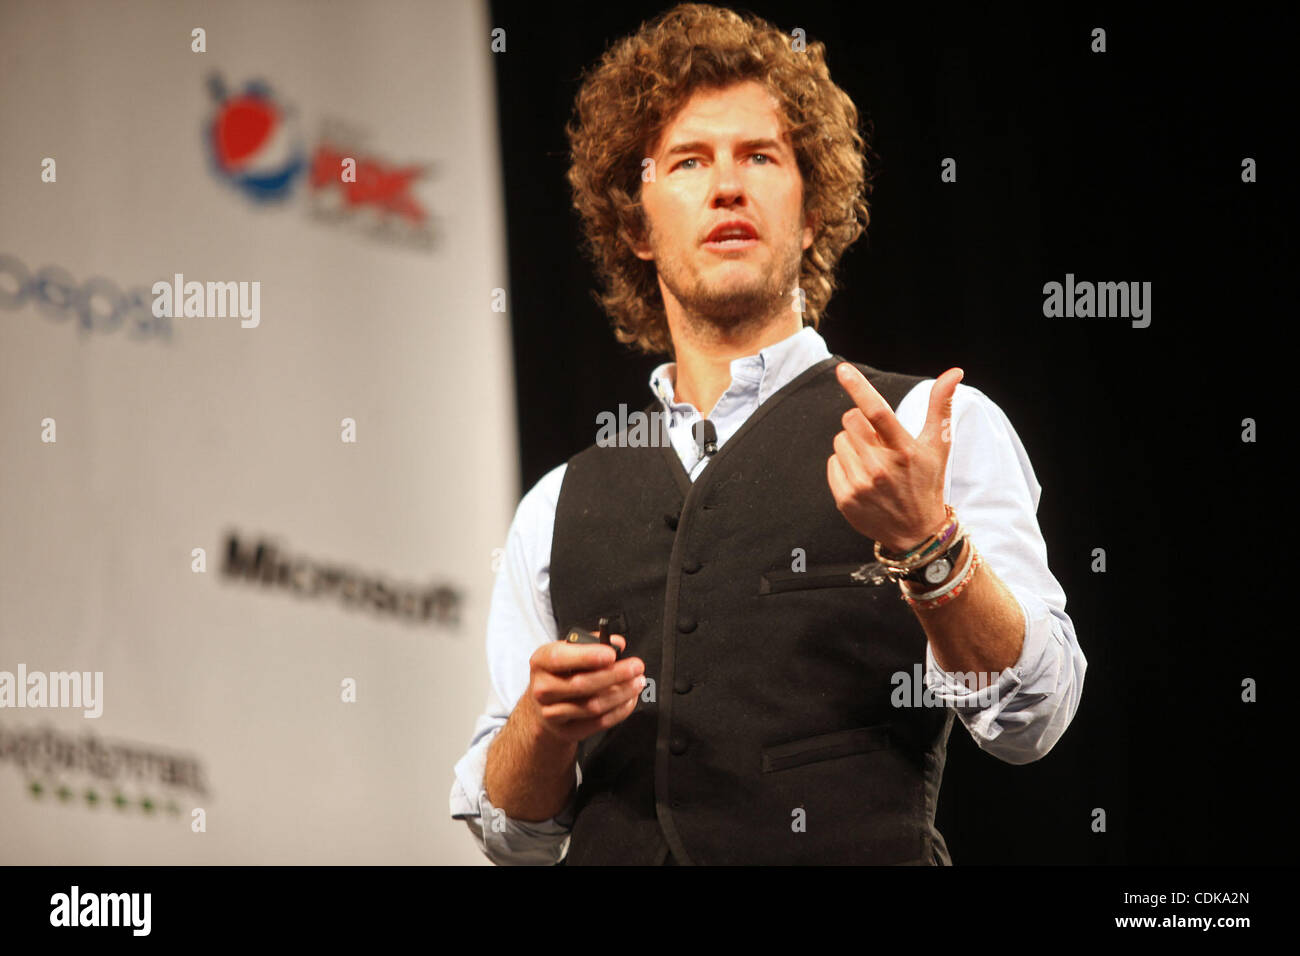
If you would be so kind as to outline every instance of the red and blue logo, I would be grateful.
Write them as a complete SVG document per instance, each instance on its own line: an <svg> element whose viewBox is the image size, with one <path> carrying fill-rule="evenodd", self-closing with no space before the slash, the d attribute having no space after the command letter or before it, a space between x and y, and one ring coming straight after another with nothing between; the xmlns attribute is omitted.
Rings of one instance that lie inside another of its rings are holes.
<svg viewBox="0 0 1300 956"><path fill-rule="evenodd" d="M238 93L230 93L216 72L207 81L215 105L203 128L206 149L213 172L253 202L283 206L300 190L304 195L303 209L314 224L344 227L377 240L423 250L432 249L436 240L436 221L417 189L433 177L434 163L391 159L364 145L368 133L338 119L323 119L320 137L308 148L300 131L296 108L287 107L263 80L248 82Z"/></svg>
<svg viewBox="0 0 1300 956"><path fill-rule="evenodd" d="M307 168L307 155L292 111L285 108L273 95L268 85L260 81L250 81L239 93L229 94L219 77L214 74L209 80L209 88L215 102L214 110L204 129L209 156L218 175L254 200L261 202L280 202L290 195L297 180Z"/></svg>

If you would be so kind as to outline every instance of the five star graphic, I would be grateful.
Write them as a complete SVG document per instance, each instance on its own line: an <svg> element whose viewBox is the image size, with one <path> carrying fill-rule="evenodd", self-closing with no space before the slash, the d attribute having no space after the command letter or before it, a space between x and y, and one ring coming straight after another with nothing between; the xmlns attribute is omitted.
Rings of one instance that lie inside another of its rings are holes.
<svg viewBox="0 0 1300 956"><path fill-rule="evenodd" d="M62 802L68 802L76 795L75 791L66 784L60 784L52 790L40 780L31 780L26 787L35 799L41 799L47 791L54 793ZM139 798L138 805L144 813L151 814L160 809L171 815L179 815L181 811L179 804L173 799L167 800L165 804L160 804L151 797L146 795ZM93 788L87 788L83 794L86 804L91 807L97 807L104 798ZM120 792L115 792L110 801L122 811L136 803Z"/></svg>

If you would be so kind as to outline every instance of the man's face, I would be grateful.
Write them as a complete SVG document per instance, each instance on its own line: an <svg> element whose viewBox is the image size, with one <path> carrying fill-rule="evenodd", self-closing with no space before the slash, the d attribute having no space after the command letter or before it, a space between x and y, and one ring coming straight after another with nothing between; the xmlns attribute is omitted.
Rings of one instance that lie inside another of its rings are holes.
<svg viewBox="0 0 1300 956"><path fill-rule="evenodd" d="M687 313L724 329L763 319L792 306L802 252L813 243L813 222L802 213L803 185L793 149L783 127L776 101L758 82L749 81L718 90L701 90L694 94L672 120L651 153L655 172L653 181L642 183L641 196L648 229L648 241L633 246L638 257L655 262L665 303L674 298Z"/></svg>

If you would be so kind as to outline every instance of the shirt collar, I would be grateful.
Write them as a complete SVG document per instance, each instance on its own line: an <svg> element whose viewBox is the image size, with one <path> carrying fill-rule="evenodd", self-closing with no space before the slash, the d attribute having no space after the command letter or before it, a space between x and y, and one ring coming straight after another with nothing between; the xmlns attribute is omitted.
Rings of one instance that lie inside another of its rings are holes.
<svg viewBox="0 0 1300 956"><path fill-rule="evenodd" d="M806 326L787 338L759 350L757 354L734 359L730 362L732 382L720 399L715 410L732 401L757 398L756 404L760 404L807 369L831 355L824 340L813 326ZM669 412L688 412L694 408L690 403L677 402L675 396L676 362L660 364L652 373L649 382L651 390Z"/></svg>

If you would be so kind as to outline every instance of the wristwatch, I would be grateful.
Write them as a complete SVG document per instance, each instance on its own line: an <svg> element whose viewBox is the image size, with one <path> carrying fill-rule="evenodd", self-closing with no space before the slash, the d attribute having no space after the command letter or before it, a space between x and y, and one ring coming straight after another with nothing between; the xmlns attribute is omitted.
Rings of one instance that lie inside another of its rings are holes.
<svg viewBox="0 0 1300 956"><path fill-rule="evenodd" d="M901 579L913 584L935 586L941 584L951 573L959 558L966 539L964 534L960 539L941 555L903 575Z"/></svg>

